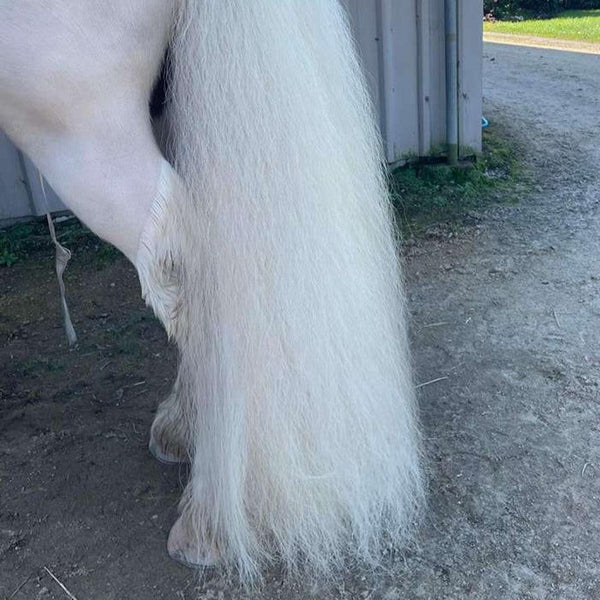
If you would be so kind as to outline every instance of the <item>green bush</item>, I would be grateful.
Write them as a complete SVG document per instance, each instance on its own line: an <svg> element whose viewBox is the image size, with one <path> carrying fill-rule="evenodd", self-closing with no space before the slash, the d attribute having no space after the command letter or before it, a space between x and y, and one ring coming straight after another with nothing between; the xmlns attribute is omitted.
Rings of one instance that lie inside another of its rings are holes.
<svg viewBox="0 0 600 600"><path fill-rule="evenodd" d="M551 16L562 10L591 9L600 8L600 0L484 0L484 15L500 19L506 19L517 16L521 16L524 13L535 16Z"/></svg>

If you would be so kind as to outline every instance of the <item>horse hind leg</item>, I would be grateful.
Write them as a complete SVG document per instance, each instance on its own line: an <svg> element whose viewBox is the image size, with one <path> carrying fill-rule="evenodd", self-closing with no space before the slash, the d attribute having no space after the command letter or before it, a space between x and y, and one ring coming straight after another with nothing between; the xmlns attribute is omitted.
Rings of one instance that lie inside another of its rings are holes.
<svg viewBox="0 0 600 600"><path fill-rule="evenodd" d="M179 370L173 389L167 398L160 404L150 430L149 451L158 461L167 464L179 464L190 460L189 450L191 446L188 408L190 404L189 395L186 395L185 388L181 381L184 375Z"/></svg>
<svg viewBox="0 0 600 600"><path fill-rule="evenodd" d="M142 289L142 296L162 323L169 337L180 342L186 337L186 329L183 323L184 307L181 279L181 262L182 250L177 247L178 231L182 226L182 219L178 218L178 197L186 193L177 174L168 163L164 161L148 219L141 235L135 263ZM190 437L192 406L192 395L188 388L184 369L180 365L174 386L170 394L159 406L150 431L149 450L156 459L165 464L175 464L189 461L191 442Z"/></svg>
<svg viewBox="0 0 600 600"><path fill-rule="evenodd" d="M56 135L57 126L48 116L43 100L29 97L27 114L40 115L32 120L18 112L19 104L12 109L17 118L11 120L0 109L0 126L8 131L15 142L26 151L67 206L95 233L121 250L136 267L142 288L142 295L164 325L169 336L177 340L180 333L177 326L180 291L180 254L175 246L177 238L176 232L181 223L177 216L178 195L185 192L177 174L161 154L154 137L147 114L147 108L139 93L121 103L99 98L91 110L92 119L79 115L75 109L62 119L60 136ZM176 384L174 391L159 409L151 434L151 449L156 457L166 462L179 462L187 459L187 438L183 419L188 401L182 395L183 386Z"/></svg>
<svg viewBox="0 0 600 600"><path fill-rule="evenodd" d="M186 221L177 217L177 194L184 192L178 176L161 154L150 124L148 102L153 81L163 59L171 25L173 5L162 0L130 2L110 1L110 9L93 2L72 3L58 0L50 8L44 3L0 3L0 21L6 24L0 44L0 126L19 147L27 153L67 206L95 233L121 250L136 267L145 299L163 323L169 335L179 343L186 326L179 312L181 292L180 268L182 255L175 246ZM188 414L194 404L184 385L186 379L180 371L173 393L160 407L151 432L151 447L159 459L178 461L188 456Z"/></svg>

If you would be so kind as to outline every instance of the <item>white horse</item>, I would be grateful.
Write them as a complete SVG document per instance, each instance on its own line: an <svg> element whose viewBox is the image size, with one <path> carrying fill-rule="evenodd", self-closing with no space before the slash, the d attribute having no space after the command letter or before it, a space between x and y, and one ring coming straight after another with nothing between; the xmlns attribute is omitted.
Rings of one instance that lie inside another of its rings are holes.
<svg viewBox="0 0 600 600"><path fill-rule="evenodd" d="M350 556L376 565L388 546L403 543L421 499L419 448L396 239L373 116L342 8L333 0L0 0L0 126L31 158L71 210L97 234L120 249L137 267L144 296L180 348L180 368L172 395L160 406L151 433L151 450L162 461L191 461L190 477L167 543L170 556L190 565L223 564L236 569L244 582L252 581L275 558L288 568L328 574ZM147 103L168 47L170 56L168 75L168 162L161 152L152 131Z"/></svg>

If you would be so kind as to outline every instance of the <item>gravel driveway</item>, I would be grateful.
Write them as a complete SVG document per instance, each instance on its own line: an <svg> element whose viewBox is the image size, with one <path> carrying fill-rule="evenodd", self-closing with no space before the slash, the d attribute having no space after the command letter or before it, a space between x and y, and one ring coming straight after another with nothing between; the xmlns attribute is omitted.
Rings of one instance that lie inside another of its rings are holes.
<svg viewBox="0 0 600 600"><path fill-rule="evenodd" d="M404 598L551 599L571 600L600 598L600 137L600 60L597 56L486 43L484 51L484 104L486 118L507 124L525 148L525 160L535 180L534 192L523 197L517 207L495 209L451 241L424 241L408 251L416 365L421 382L447 376L446 380L422 388L421 406L431 459L431 505L420 549L409 559L407 579L398 586Z"/></svg>
<svg viewBox="0 0 600 600"><path fill-rule="evenodd" d="M354 572L343 584L322 588L307 584L282 585L280 573L271 573L263 590L252 595L233 588L218 574L208 573L198 586L194 574L166 558L165 541L185 474L152 461L145 448L152 408L167 391L175 370L175 357L157 326L144 315L133 270L123 260L97 272L73 261L70 298L88 346L73 355L60 346L60 320L51 265L25 264L0 273L0 284L11 307L0 324L8 333L6 348L0 348L0 396L6 407L0 418L0 549L0 598L50 600L68 597L43 567L47 567L80 600L173 600L245 598L395 600L447 600L600 599L600 174L600 58L592 55L487 44L484 55L485 116L518 136L534 185L518 204L475 214L458 234L432 233L405 248L414 357L420 393L430 481L429 506L416 545L398 559L391 572L373 578ZM108 326L114 336L102 341Z"/></svg>

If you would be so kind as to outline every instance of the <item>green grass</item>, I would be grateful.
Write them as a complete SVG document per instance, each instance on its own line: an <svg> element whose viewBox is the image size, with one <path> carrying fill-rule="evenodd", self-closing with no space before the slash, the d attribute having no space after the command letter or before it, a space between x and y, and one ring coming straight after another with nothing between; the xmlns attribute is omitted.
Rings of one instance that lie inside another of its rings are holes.
<svg viewBox="0 0 600 600"><path fill-rule="evenodd" d="M483 132L483 152L472 167L451 167L444 165L409 166L398 169L390 175L390 187L401 231L405 238L420 234L432 226L441 224L452 225L464 219L469 213L499 202L515 202L524 188L525 179L518 157L518 148L505 129L495 122Z"/></svg>
<svg viewBox="0 0 600 600"><path fill-rule="evenodd" d="M61 361L55 360L45 357L33 357L24 361L17 367L22 375L27 377L36 376L42 376L46 372L54 372L63 371L65 368L65 364Z"/></svg>
<svg viewBox="0 0 600 600"><path fill-rule="evenodd" d="M514 141L500 123L494 123L483 131L483 152L472 167L453 167L445 165L420 165L403 167L390 174L389 184L400 227L405 238L420 234L432 225L457 223L469 213L494 203L515 201L523 189L524 177L518 157L519 151ZM44 217L39 220L16 225L0 232L0 265L9 266L36 253L52 254L53 250ZM59 241L75 252L86 247L94 250L96 268L100 269L113 262L120 255L117 250L101 241L78 221L74 219L56 225ZM123 347L122 352L130 353L135 349Z"/></svg>
<svg viewBox="0 0 600 600"><path fill-rule="evenodd" d="M588 10L566 11L559 13L556 17L543 19L526 19L522 21L506 21L484 22L484 31L491 33L506 33L520 35L590 42L600 42L600 9L596 10Z"/></svg>
<svg viewBox="0 0 600 600"><path fill-rule="evenodd" d="M45 216L37 219L16 224L0 231L0 267L10 267L17 262L26 258L41 253L53 255L54 250ZM120 254L117 249L99 239L88 229L76 219L54 224L59 242L74 252L83 248L95 249L96 268L101 269L114 262Z"/></svg>

